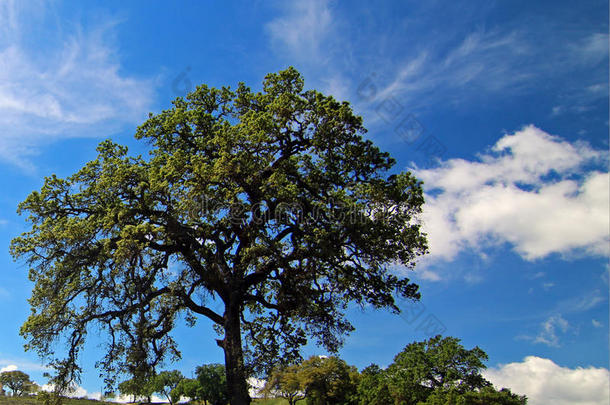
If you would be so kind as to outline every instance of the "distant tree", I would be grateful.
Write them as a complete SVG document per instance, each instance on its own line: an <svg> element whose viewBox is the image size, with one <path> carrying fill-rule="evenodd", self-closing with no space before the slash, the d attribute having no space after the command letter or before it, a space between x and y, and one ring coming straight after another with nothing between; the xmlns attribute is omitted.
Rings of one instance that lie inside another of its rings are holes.
<svg viewBox="0 0 610 405"><path fill-rule="evenodd" d="M454 388L447 390L438 388L428 397L426 401L418 402L418 405L527 405L527 397L514 394L508 389L503 388L500 392L491 387L485 387L479 390L473 391L461 392Z"/></svg>
<svg viewBox="0 0 610 405"><path fill-rule="evenodd" d="M210 319L222 336L216 342L223 349L229 395L234 405L249 405L247 378L254 369L265 369L273 362L299 360L299 350L310 338L334 353L353 327L345 315L349 303L400 312L395 298L419 299L418 286L392 269L397 263L411 269L428 247L419 219L424 201L421 183L410 172L393 170L396 161L365 138L362 118L354 114L349 104L304 87L303 77L293 68L266 76L261 91L253 91L242 82L236 89L201 86L184 98L176 98L172 107L148 118L138 129L135 136L150 143L149 156L130 156L127 147L106 140L99 145L97 158L66 179L52 175L18 207L18 213L27 213L32 228L11 242L12 256L26 259L34 287L29 302L33 310L21 330L28 348L53 359L54 343L65 337L67 357L53 362L59 388L79 377L78 357L91 327L108 334L107 350L99 365L113 384L112 375L132 363L130 358L150 368L164 357L176 357L179 349L170 334L179 318L192 324L199 316Z"/></svg>
<svg viewBox="0 0 610 405"><path fill-rule="evenodd" d="M203 399L203 394L201 385L199 381L196 379L183 378L178 384L170 393L173 403L177 403L181 398L187 398L193 401L198 401Z"/></svg>
<svg viewBox="0 0 610 405"><path fill-rule="evenodd" d="M306 398L306 388L303 383L300 373L301 369L299 365L292 365L288 366L281 366L272 370L268 377L262 392L266 396L280 397L286 399L290 405L295 405L297 401L302 400Z"/></svg>
<svg viewBox="0 0 610 405"><path fill-rule="evenodd" d="M387 384L387 377L385 371L375 364L373 364L363 369L360 375L360 380L357 389L358 404L363 405L385 405L393 403Z"/></svg>
<svg viewBox="0 0 610 405"><path fill-rule="evenodd" d="M173 405L174 402L172 398L171 393L178 385L184 378L181 372L177 370L173 370L171 371L164 371L160 372L152 378L151 382L153 391L162 395L166 397L171 405Z"/></svg>
<svg viewBox="0 0 610 405"><path fill-rule="evenodd" d="M352 404L356 404L356 392L359 378L359 374L357 370L354 366L350 366L343 360L335 356L325 357L314 356L300 364L300 370L299 375L305 389L307 403L313 405Z"/></svg>
<svg viewBox="0 0 610 405"><path fill-rule="evenodd" d="M223 405L227 404L229 400L228 395L225 367L220 364L207 364L196 368L196 373L201 389L201 399L213 405Z"/></svg>
<svg viewBox="0 0 610 405"><path fill-rule="evenodd" d="M121 382L118 386L120 393L124 395L129 395L133 396L133 403L140 398L144 398L149 404L151 401L152 394L156 391L154 385L153 380L154 376L145 378L143 377L134 378Z"/></svg>
<svg viewBox="0 0 610 405"><path fill-rule="evenodd" d="M459 339L452 337L443 338L439 335L425 341L412 343L396 356L393 363L386 370L389 389L396 403L405 404L416 404L421 401L425 401L432 392L438 389L445 390L453 389L459 393L478 390L492 385L481 376L481 371L487 367L483 363L488 357L484 351L477 347L467 351L460 343Z"/></svg>
<svg viewBox="0 0 610 405"><path fill-rule="evenodd" d="M359 380L359 374L356 368L349 365L344 361L334 356L330 357L314 356L301 363L289 366L281 366L273 370L269 375L263 391L266 395L285 398L292 405L302 400L306 400L307 404L316 405L345 404L357 404L356 392Z"/></svg>
<svg viewBox="0 0 610 405"><path fill-rule="evenodd" d="M0 373L0 384L5 387L11 390L13 396L20 396L27 393L36 391L37 387L35 383L31 381L29 375L23 372L18 370L12 371L7 371Z"/></svg>

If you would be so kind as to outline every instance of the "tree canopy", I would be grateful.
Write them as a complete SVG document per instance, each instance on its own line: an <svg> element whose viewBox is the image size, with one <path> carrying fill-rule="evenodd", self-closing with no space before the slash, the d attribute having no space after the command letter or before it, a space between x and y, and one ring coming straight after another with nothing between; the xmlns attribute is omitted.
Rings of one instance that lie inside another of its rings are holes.
<svg viewBox="0 0 610 405"><path fill-rule="evenodd" d="M0 374L0 386L4 386L10 389L13 396L20 396L27 393L36 391L37 387L35 383L31 381L29 375L23 371L17 370L11 371L5 371Z"/></svg>
<svg viewBox="0 0 610 405"><path fill-rule="evenodd" d="M166 397L171 405L175 402L172 397L171 393L178 385L184 378L181 372L177 370L173 370L171 371L162 371L155 375L152 381L153 392L159 393Z"/></svg>
<svg viewBox="0 0 610 405"><path fill-rule="evenodd" d="M170 394L172 398L172 402L175 403L179 402L182 397L190 399L192 401L197 401L202 400L203 396L204 395L202 391L200 382L196 379L185 378L180 381L176 387L172 390Z"/></svg>
<svg viewBox="0 0 610 405"><path fill-rule="evenodd" d="M289 405L293 405L302 400L306 400L308 404L316 405L345 404L356 404L357 388L360 376L356 368L348 365L345 361L334 356L326 357L313 356L307 360L301 363L278 368L272 371L263 390L264 395L278 396L286 399Z"/></svg>
<svg viewBox="0 0 610 405"><path fill-rule="evenodd" d="M419 402L418 405L527 405L527 397L518 395L513 393L508 389L504 388L498 391L491 387L485 387L476 391L462 391L454 389L437 389L423 402Z"/></svg>
<svg viewBox="0 0 610 405"><path fill-rule="evenodd" d="M481 371L487 367L482 362L488 358L486 353L478 347L469 350L460 345L460 340L454 337L444 337L439 335L424 341L411 343L395 356L394 361L387 369L388 383L393 395L405 404L415 404L419 401L425 400L433 390L453 388L458 392L473 391L492 385L481 376Z"/></svg>
<svg viewBox="0 0 610 405"><path fill-rule="evenodd" d="M109 385L115 384L115 375L127 370L132 376L145 375L164 361L179 357L180 351L170 334L179 318L193 325L200 316L212 320L221 336L216 342L224 351L229 396L233 404L249 404L246 377L280 359L289 362L299 358L299 349L312 335L321 346L335 352L352 326L344 315L349 302L397 311L395 296L418 299L418 286L390 270L397 264L413 267L418 256L427 252L426 240L418 221L423 202L421 183L408 172L391 173L395 161L364 138L362 119L352 113L350 105L304 87L303 78L293 67L265 77L261 91L255 92L241 82L236 89L201 86L184 98L175 99L171 108L150 116L136 131L136 138L150 143L150 156L130 156L127 148L107 140L98 145L98 157L69 177L48 176L40 190L32 192L17 210L27 214L31 229L12 241L11 254L29 263L29 279L35 284L29 302L33 311L21 329L28 350L35 350L57 370L54 382L59 388L77 380L80 372L77 361L91 326L104 331L108 337L105 356L99 363ZM58 341L67 343L66 353L54 353Z"/></svg>
<svg viewBox="0 0 610 405"><path fill-rule="evenodd" d="M226 376L225 367L220 364L207 364L196 368L197 379L200 385L200 399L212 405L224 405L228 403L228 399Z"/></svg>

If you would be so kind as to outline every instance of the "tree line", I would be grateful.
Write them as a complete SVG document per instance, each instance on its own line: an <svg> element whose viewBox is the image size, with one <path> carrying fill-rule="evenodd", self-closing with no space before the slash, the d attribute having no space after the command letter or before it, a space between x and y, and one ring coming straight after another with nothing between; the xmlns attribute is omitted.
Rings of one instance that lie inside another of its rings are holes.
<svg viewBox="0 0 610 405"><path fill-rule="evenodd" d="M508 388L497 389L480 374L486 367L484 362L489 357L479 346L469 350L463 347L458 338L437 336L427 340L411 343L395 356L393 362L385 368L372 364L360 371L337 356L313 356L306 360L288 365L279 365L271 370L259 395L269 398L284 398L291 405L496 405L525 405L528 398L511 392ZM146 380L139 381L132 379L119 384L120 393L149 401L153 393L161 394L172 404L183 398L211 405L227 405L229 401L225 369L222 364L206 364L195 369L196 378L186 378L177 370L160 372Z"/></svg>
<svg viewBox="0 0 610 405"><path fill-rule="evenodd" d="M489 358L481 348L475 347L469 350L463 347L458 338L438 336L427 340L411 343L395 356L393 362L385 368L373 363L360 371L337 356L313 356L306 360L287 365L279 364L267 374L264 386L259 390L258 395L268 398L283 398L291 405L506 405L525 405L528 398L511 392L508 388L497 389L483 377L482 372L486 367L484 361ZM202 403L206 405L227 405L230 401L225 366L221 364L205 364L195 369L195 378L187 378L178 370L167 370L149 374L147 377L137 376L121 382L117 388L122 395L131 396L132 402L141 401L150 403L153 394L159 394L172 405L182 400ZM10 390L13 396L37 393L40 389L26 373L17 370L0 372L0 384ZM49 394L44 392L39 398L48 403Z"/></svg>

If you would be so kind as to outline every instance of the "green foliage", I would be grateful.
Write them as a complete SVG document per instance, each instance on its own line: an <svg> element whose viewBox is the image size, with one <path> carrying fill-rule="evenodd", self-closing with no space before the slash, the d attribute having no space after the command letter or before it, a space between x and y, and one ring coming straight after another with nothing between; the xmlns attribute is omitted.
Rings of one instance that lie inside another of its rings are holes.
<svg viewBox="0 0 610 405"><path fill-rule="evenodd" d="M363 369L360 375L360 380L357 389L357 393L358 403L361 405L383 405L390 404L393 402L388 388L385 371L375 364L373 364Z"/></svg>
<svg viewBox="0 0 610 405"><path fill-rule="evenodd" d="M479 372L487 367L482 362L488 358L485 352L477 347L467 351L460 343L459 339L452 337L443 338L439 335L426 341L411 343L395 357L394 361L386 370L389 389L396 403L415 404L420 401L424 401L434 390L454 388L458 392L471 391L490 386L490 383L483 378Z"/></svg>
<svg viewBox="0 0 610 405"><path fill-rule="evenodd" d="M285 366L281 366L273 370L268 377L262 392L265 396L274 396L286 399L290 405L294 405L296 402L305 398L306 388L300 374L301 369L300 365L294 364L296 365Z"/></svg>
<svg viewBox="0 0 610 405"><path fill-rule="evenodd" d="M154 376L140 376L121 382L118 386L120 393L124 395L133 395L133 402L135 402L138 398L142 398L149 402L152 395L156 391L154 383Z"/></svg>
<svg viewBox="0 0 610 405"><path fill-rule="evenodd" d="M212 405L224 405L228 403L228 394L227 389L225 367L220 364L207 364L196 368L197 379L200 385L201 393L201 399L208 402Z"/></svg>
<svg viewBox="0 0 610 405"><path fill-rule="evenodd" d="M342 360L334 356L322 358L314 356L299 364L277 369L272 372L264 389L265 394L281 396L286 399L292 405L301 400L306 399L307 403L312 405L341 404L356 404L356 389L358 385L359 375L356 368L348 365Z"/></svg>
<svg viewBox="0 0 610 405"><path fill-rule="evenodd" d="M37 394L37 400L41 402L45 405L64 405L65 403L64 398L58 395L54 392L53 392L42 391Z"/></svg>
<svg viewBox="0 0 610 405"><path fill-rule="evenodd" d="M204 394L203 394L201 385L197 379L183 378L178 384L170 393L171 398L173 403L177 403L180 399L182 397L190 399L192 401L197 401L202 399Z"/></svg>
<svg viewBox="0 0 610 405"><path fill-rule="evenodd" d="M527 404L527 397L521 396L511 393L509 389L496 390L492 387L486 387L478 391L471 391L461 392L454 388L449 390L437 389L423 402L419 402L418 405L523 405Z"/></svg>
<svg viewBox="0 0 610 405"><path fill-rule="evenodd" d="M18 370L12 371L5 371L0 374L0 384L5 387L11 390L13 396L20 396L29 393L38 391L37 385L31 381L29 375L23 372Z"/></svg>
<svg viewBox="0 0 610 405"><path fill-rule="evenodd" d="M299 359L299 349L311 336L330 351L336 351L353 328L344 315L349 302L397 311L395 295L417 300L418 286L388 270L398 262L412 268L416 258L428 249L417 219L424 201L420 182L409 173L388 174L395 161L361 136L367 131L347 103L304 88L303 77L293 68L265 77L262 92L254 92L242 83L235 89L200 86L185 99L177 98L171 108L153 116L137 129L136 138L151 143L150 157L130 156L126 147L107 140L98 145L98 157L65 179L52 175L18 207L19 214L27 213L31 229L11 242L11 255L26 260L34 287L29 302L33 311L21 329L28 350L36 350L42 357L55 359L54 343L68 343L67 357L51 362L57 373L53 383L62 388L79 377L78 357L89 329L104 330L108 337L106 354L98 365L105 373L109 388L115 384L115 376L126 370L133 376L148 374L165 359L178 359L180 352L170 334L179 318L192 325L200 315L213 321L222 335L218 342L225 352L228 389L234 403L248 403L246 375L268 369L278 359L288 363Z"/></svg>
<svg viewBox="0 0 610 405"><path fill-rule="evenodd" d="M181 372L177 370L173 370L171 371L163 371L159 373L153 377L151 382L152 386L152 391L161 394L166 397L171 405L175 402L172 397L171 393L178 385L184 378Z"/></svg>

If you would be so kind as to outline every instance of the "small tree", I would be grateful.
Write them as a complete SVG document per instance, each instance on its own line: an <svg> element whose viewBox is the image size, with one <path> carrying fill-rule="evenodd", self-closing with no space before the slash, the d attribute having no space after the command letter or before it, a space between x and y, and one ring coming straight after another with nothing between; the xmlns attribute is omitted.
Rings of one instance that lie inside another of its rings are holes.
<svg viewBox="0 0 610 405"><path fill-rule="evenodd" d="M133 403L139 398L145 398L150 404L152 395L155 391L153 384L152 378L155 378L153 377L148 378L134 378L121 382L118 386L120 393L124 395L133 395Z"/></svg>
<svg viewBox="0 0 610 405"><path fill-rule="evenodd" d="M175 403L179 401L181 397L188 398L192 401L197 401L203 399L203 394L202 390L201 385L197 379L190 379L186 378L181 380L175 388L169 393L172 398L172 402Z"/></svg>
<svg viewBox="0 0 610 405"><path fill-rule="evenodd" d="M345 361L334 356L328 357L321 357L315 356L302 363L301 368L301 378L306 389L308 403L313 405L350 404L356 404L356 393L359 380L359 374L357 370L354 366L349 366Z"/></svg>
<svg viewBox="0 0 610 405"><path fill-rule="evenodd" d="M487 354L478 347L468 350L461 345L459 339L452 337L443 338L439 335L426 341L412 343L396 356L393 363L386 370L390 391L395 399L396 403L407 404L416 404L420 401L425 401L432 392L438 389L445 390L453 389L459 393L477 390L492 385L479 373L487 367L482 362L488 358Z"/></svg>
<svg viewBox="0 0 610 405"><path fill-rule="evenodd" d="M152 387L153 391L161 394L166 397L171 405L174 403L171 393L178 385L184 378L181 372L177 370L173 370L171 371L163 371L154 376L152 380Z"/></svg>
<svg viewBox="0 0 610 405"><path fill-rule="evenodd" d="M8 388L12 391L12 396L20 396L26 393L33 392L37 391L37 387L35 383L31 381L29 375L23 372L18 370L12 371L7 371L0 373L0 384Z"/></svg>
<svg viewBox="0 0 610 405"><path fill-rule="evenodd" d="M272 372L264 389L265 393L282 397L288 400L290 405L294 404L298 401L306 399L308 404L322 405L331 404L356 404L356 390L358 385L359 375L356 368L349 365L344 361L336 357L324 357L314 356L300 364L277 369Z"/></svg>
<svg viewBox="0 0 610 405"><path fill-rule="evenodd" d="M300 377L300 369L299 365L291 365L274 369L268 377L262 392L266 396L282 397L288 401L289 405L293 405L298 401L305 399L306 395L304 385Z"/></svg>
<svg viewBox="0 0 610 405"><path fill-rule="evenodd" d="M201 399L213 405L223 405L227 404L229 399L228 396L226 374L224 365L219 364L208 364L196 368L197 379L201 387Z"/></svg>

